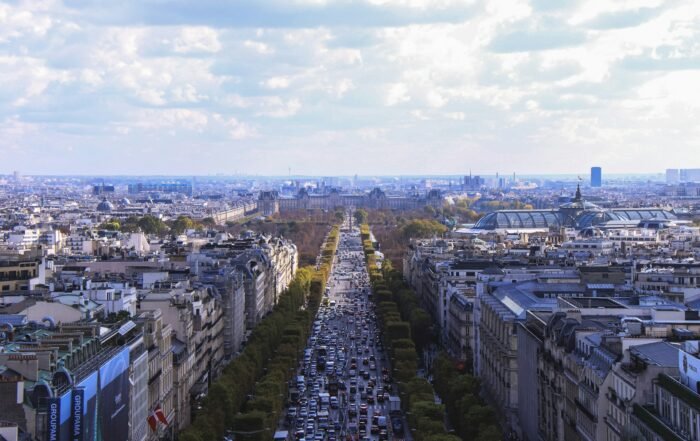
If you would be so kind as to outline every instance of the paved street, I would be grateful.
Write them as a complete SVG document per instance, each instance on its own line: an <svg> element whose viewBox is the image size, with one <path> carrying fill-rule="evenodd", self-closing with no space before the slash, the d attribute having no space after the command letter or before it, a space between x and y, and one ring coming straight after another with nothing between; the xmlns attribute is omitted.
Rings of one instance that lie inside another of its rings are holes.
<svg viewBox="0 0 700 441"><path fill-rule="evenodd" d="M390 371L377 331L377 325L358 228L350 228L349 216L341 229L339 244L330 278L302 361L290 385L289 406L279 431L288 431L290 440L404 440L405 422L396 393L396 386L391 382Z"/></svg>

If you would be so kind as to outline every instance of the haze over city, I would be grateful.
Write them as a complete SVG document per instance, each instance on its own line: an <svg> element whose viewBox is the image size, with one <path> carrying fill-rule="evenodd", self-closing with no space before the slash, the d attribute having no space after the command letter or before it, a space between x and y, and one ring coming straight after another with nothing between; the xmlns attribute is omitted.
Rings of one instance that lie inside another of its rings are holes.
<svg viewBox="0 0 700 441"><path fill-rule="evenodd" d="M59 170L79 174L193 174L238 173L280 175L385 174L461 174L469 167L478 173L583 173L590 164L602 165L611 173L657 173L697 156L699 89L694 85L700 58L697 47L700 11L695 1L490 1L438 0L356 1L296 0L163 2L157 1L0 1L0 174L20 168L27 174L52 174Z"/></svg>
<svg viewBox="0 0 700 441"><path fill-rule="evenodd" d="M700 441L700 423L700 2L685 0L0 0L0 441Z"/></svg>

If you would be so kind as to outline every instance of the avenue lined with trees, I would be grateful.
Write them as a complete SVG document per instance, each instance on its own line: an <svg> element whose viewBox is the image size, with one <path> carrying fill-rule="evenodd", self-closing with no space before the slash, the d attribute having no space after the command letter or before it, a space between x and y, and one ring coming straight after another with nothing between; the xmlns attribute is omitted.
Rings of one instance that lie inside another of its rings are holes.
<svg viewBox="0 0 700 441"><path fill-rule="evenodd" d="M321 300L331 269L334 254L338 244L339 227L333 225L322 249L318 268L308 267L299 269L294 280L282 296L272 312L255 328L242 353L224 369L223 374L210 386L209 393L191 426L179 435L180 441L200 441L219 440L227 433L235 434L236 439L253 440L270 440L284 407L289 380L300 358Z"/></svg>
<svg viewBox="0 0 700 441"><path fill-rule="evenodd" d="M492 408L485 405L479 396L479 385L475 378L459 372L452 361L442 353L433 365L435 390L428 380L418 375L418 353L437 343L436 335L431 317L419 304L415 293L405 283L400 272L394 269L390 260L386 259L379 264L371 238L369 225L363 224L361 228L361 236L371 282L374 290L374 297L386 347L391 352L393 371L399 385L400 395L414 439L418 441L455 441L460 440L496 441L503 439ZM445 414L455 429L450 432L446 426ZM436 404L435 392L443 399L444 404Z"/></svg>

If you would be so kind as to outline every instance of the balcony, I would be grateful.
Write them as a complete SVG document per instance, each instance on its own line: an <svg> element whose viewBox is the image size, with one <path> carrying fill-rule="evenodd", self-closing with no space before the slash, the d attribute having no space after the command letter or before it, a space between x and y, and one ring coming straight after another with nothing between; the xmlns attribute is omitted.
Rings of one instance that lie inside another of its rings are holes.
<svg viewBox="0 0 700 441"><path fill-rule="evenodd" d="M685 402L697 409L700 408L700 395L695 393L673 378L665 374L661 374L658 379L659 386L662 387L678 397Z"/></svg>
<svg viewBox="0 0 700 441"><path fill-rule="evenodd" d="M582 403L577 399L575 401L578 410L580 410L588 419L594 423L597 423L597 417Z"/></svg>
<svg viewBox="0 0 700 441"><path fill-rule="evenodd" d="M633 409L633 416L654 432L659 435L665 440L672 441L688 441L679 435L668 426L650 410L637 404L634 404Z"/></svg>

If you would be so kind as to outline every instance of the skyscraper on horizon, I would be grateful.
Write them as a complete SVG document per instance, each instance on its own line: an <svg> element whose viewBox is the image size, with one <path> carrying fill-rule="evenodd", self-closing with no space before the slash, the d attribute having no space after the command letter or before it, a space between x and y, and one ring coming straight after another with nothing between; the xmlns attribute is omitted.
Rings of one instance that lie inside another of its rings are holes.
<svg viewBox="0 0 700 441"><path fill-rule="evenodd" d="M666 183L669 184L676 184L680 182L680 178L679 169L667 169L666 172Z"/></svg>
<svg viewBox="0 0 700 441"><path fill-rule="evenodd" d="M591 170L591 187L601 187L602 185L602 168L600 167L592 167Z"/></svg>

